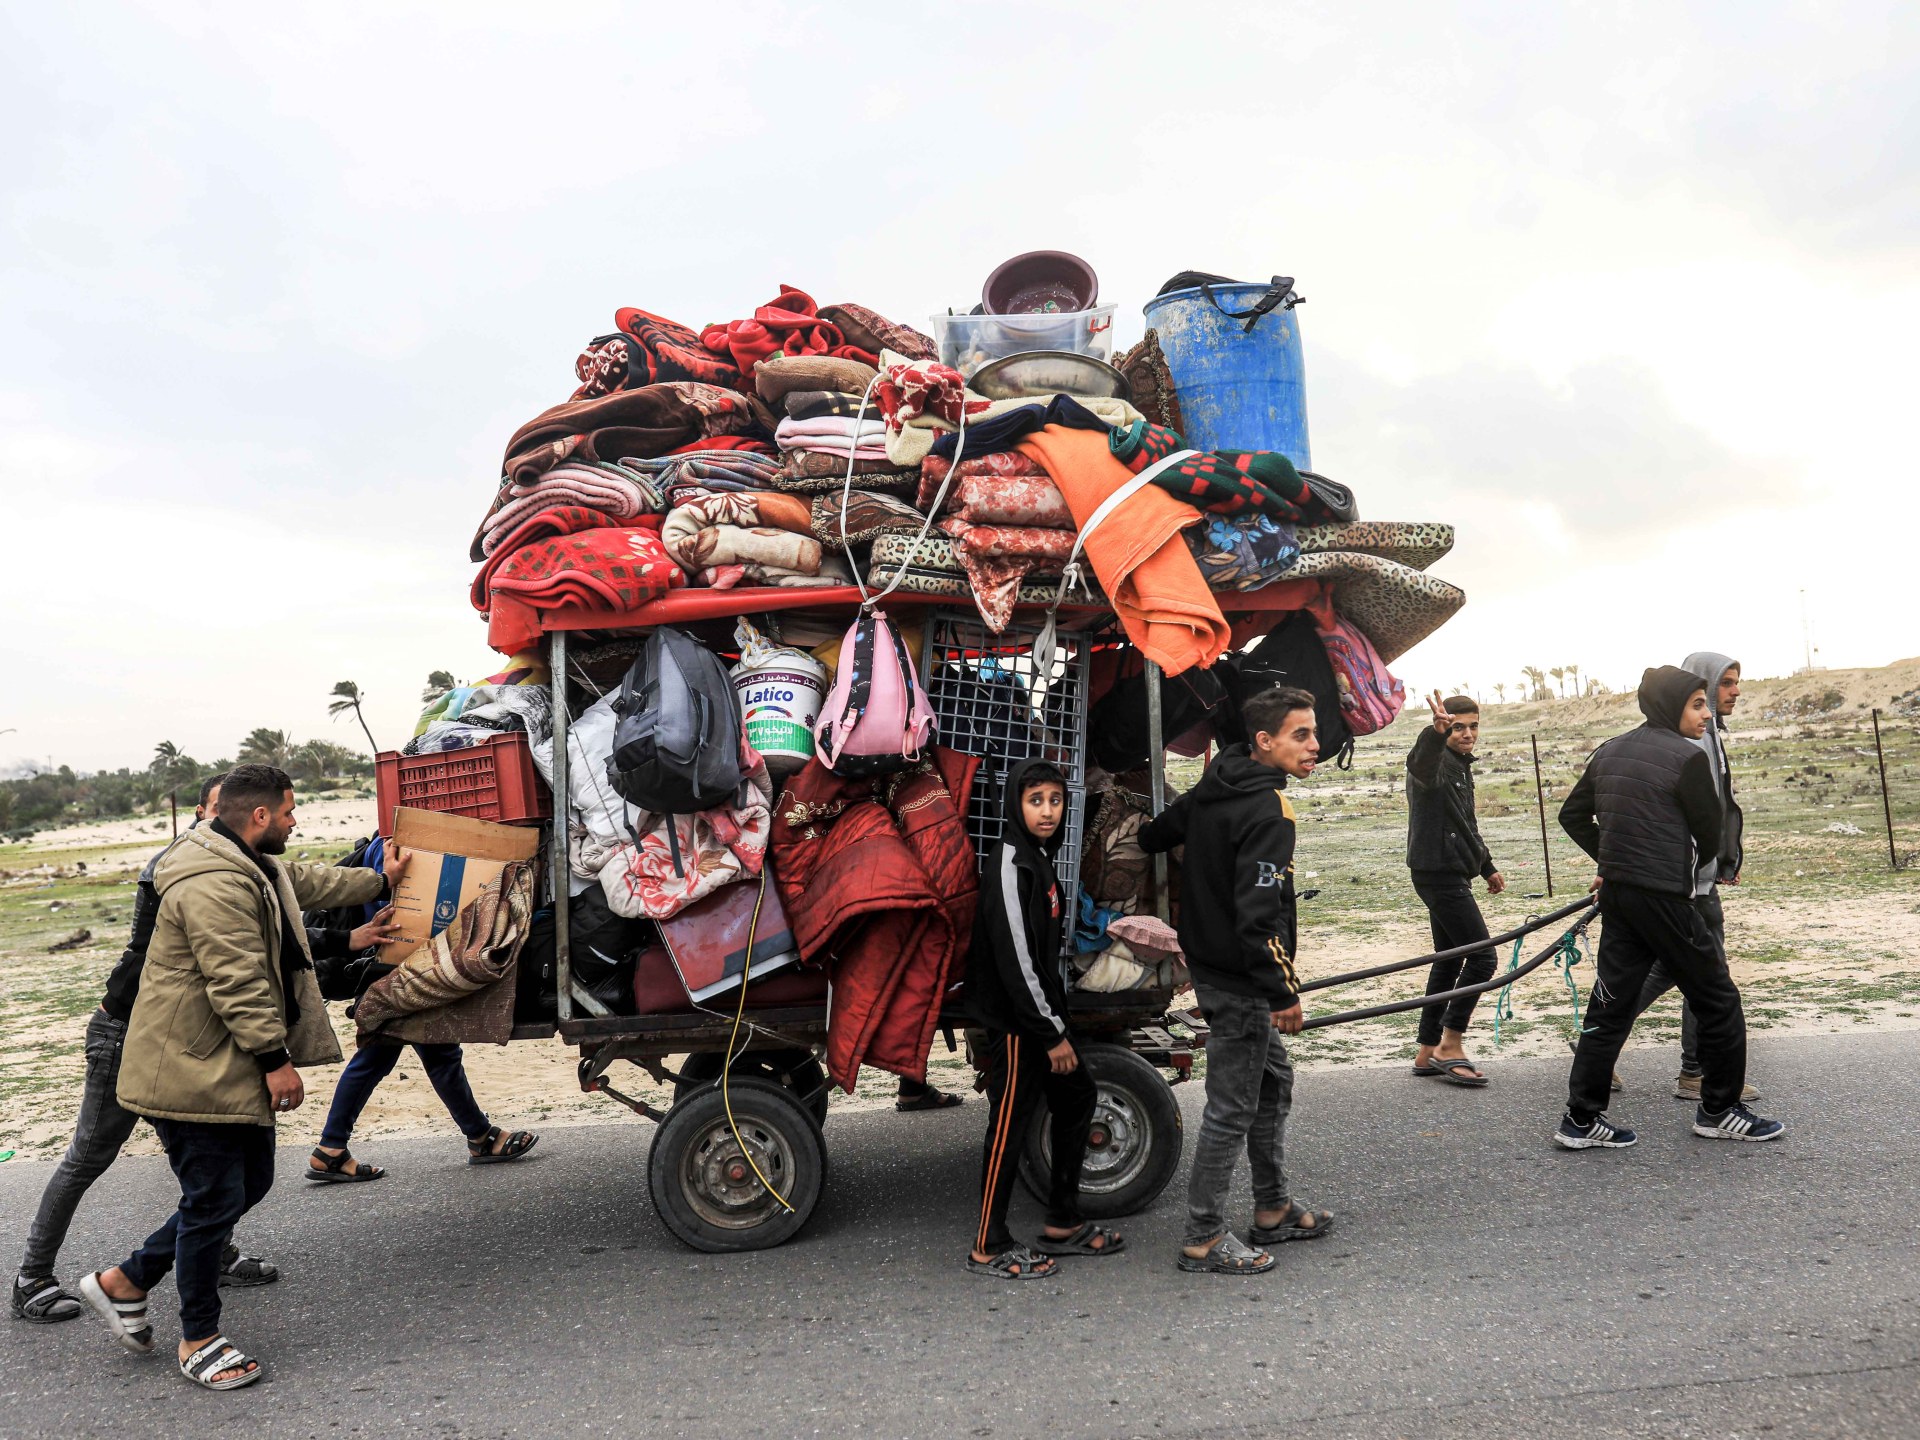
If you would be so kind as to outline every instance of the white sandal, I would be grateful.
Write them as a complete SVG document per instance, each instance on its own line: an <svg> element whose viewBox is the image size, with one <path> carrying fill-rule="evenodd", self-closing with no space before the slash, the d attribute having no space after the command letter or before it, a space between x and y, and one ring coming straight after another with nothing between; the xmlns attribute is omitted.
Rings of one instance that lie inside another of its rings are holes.
<svg viewBox="0 0 1920 1440"><path fill-rule="evenodd" d="M79 1284L82 1299L106 1324L116 1343L137 1354L151 1353L154 1348L153 1332L148 1320L148 1302L146 1297L131 1301L116 1300L105 1292L100 1279L100 1272L92 1272L82 1278Z"/></svg>
<svg viewBox="0 0 1920 1440"><path fill-rule="evenodd" d="M240 1388L260 1380L265 1368L240 1351L222 1334L207 1342L179 1362L179 1369L184 1376L197 1385L211 1390L222 1391ZM240 1369L241 1374L222 1380L212 1379L223 1371Z"/></svg>

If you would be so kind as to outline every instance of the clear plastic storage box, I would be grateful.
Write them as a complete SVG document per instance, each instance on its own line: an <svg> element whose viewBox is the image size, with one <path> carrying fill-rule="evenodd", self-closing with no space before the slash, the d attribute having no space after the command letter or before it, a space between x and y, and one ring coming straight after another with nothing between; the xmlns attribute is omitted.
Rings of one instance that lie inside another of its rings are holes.
<svg viewBox="0 0 1920 1440"><path fill-rule="evenodd" d="M986 364L1013 354L1035 351L1066 351L1110 362L1113 348L1113 324L1118 305L1108 304L1084 311L1004 315L942 314L931 318L941 360L967 377Z"/></svg>

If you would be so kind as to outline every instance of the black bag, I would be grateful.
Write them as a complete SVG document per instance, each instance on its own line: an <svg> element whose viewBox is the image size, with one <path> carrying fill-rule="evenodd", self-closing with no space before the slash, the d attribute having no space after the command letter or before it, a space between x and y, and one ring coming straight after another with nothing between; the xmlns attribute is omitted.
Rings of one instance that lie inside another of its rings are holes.
<svg viewBox="0 0 1920 1440"><path fill-rule="evenodd" d="M612 790L643 811L672 815L695 814L732 803L744 780L741 761L743 718L737 693L720 659L691 636L670 626L656 629L628 671L613 708L618 716L607 771ZM683 873L675 826L668 825L668 838L677 875Z"/></svg>
<svg viewBox="0 0 1920 1440"><path fill-rule="evenodd" d="M516 960L516 979L513 1018L516 1025L554 1022L557 1018L557 976L554 908L544 904L532 914L527 937Z"/></svg>
<svg viewBox="0 0 1920 1440"><path fill-rule="evenodd" d="M634 1013L633 978L638 951L657 941L657 929L650 920L622 917L612 910L602 890L597 885L571 899L569 911L569 961L571 981L616 1014Z"/></svg>
<svg viewBox="0 0 1920 1440"><path fill-rule="evenodd" d="M1308 612L1292 611L1252 649L1239 655L1236 703L1242 703L1257 692L1280 684L1305 689L1315 697L1315 713L1319 744L1319 764L1332 763L1343 769L1351 768L1354 737L1342 710L1339 685L1318 630Z"/></svg>
<svg viewBox="0 0 1920 1440"><path fill-rule="evenodd" d="M323 999L329 1001L352 1001L375 980L393 968L380 960L378 949L337 957L314 957L315 976ZM324 910L312 910L302 913L301 924L308 930L352 930L362 923L364 906L348 905ZM365 856L377 837L369 836L362 839L336 864L341 867L366 868Z"/></svg>
<svg viewBox="0 0 1920 1440"><path fill-rule="evenodd" d="M1211 721L1223 745L1245 739L1238 717L1237 657L1227 653L1209 669L1191 669L1176 676L1161 676L1162 742L1170 742L1203 721ZM1090 710L1088 729L1091 759L1108 773L1123 774L1145 764L1150 757L1145 671L1121 678Z"/></svg>

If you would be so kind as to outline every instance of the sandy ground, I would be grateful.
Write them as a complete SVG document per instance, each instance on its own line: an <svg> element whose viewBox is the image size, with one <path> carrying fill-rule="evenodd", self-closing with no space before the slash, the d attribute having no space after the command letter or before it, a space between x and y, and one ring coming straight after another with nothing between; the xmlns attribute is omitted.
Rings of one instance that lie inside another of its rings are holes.
<svg viewBox="0 0 1920 1440"><path fill-rule="evenodd" d="M139 869L153 851L165 845L172 831L168 821L143 818L97 821L41 831L14 850L10 865L18 872L39 866L70 867L80 863L95 874ZM351 843L374 829L375 801L368 799L331 798L299 801L296 807L296 830L287 852L298 859L303 847L317 845L339 846ZM190 806L180 813L180 828L185 830L193 819Z"/></svg>

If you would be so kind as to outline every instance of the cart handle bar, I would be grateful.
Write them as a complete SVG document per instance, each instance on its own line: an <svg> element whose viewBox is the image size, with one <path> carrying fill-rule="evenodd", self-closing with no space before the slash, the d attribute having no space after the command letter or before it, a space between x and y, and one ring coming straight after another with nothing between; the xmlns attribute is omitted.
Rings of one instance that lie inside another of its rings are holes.
<svg viewBox="0 0 1920 1440"><path fill-rule="evenodd" d="M1303 1031L1411 1011L1469 996L1477 996L1509 985L1531 973L1553 957L1563 952L1569 939L1580 934L1598 913L1597 903L1583 902L1587 910L1575 924L1561 933L1552 944L1523 965L1484 982L1430 995L1340 1012L1307 1020L1302 1027Z"/></svg>
<svg viewBox="0 0 1920 1440"><path fill-rule="evenodd" d="M1593 906L1593 899L1588 895L1544 916L1528 919L1520 926L1503 933L1432 954L1315 980L1300 986L1299 993L1304 994L1442 961L1463 957L1519 939Z"/></svg>

